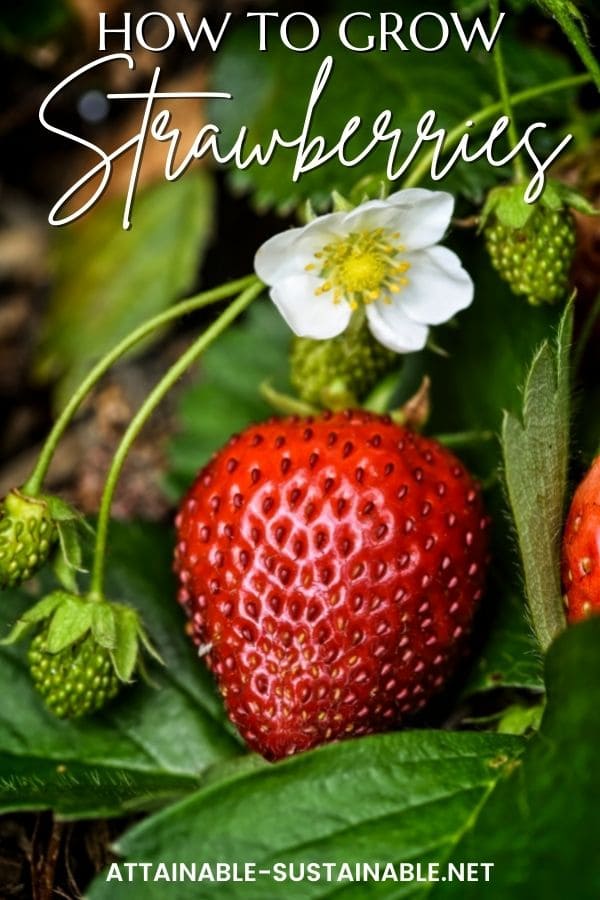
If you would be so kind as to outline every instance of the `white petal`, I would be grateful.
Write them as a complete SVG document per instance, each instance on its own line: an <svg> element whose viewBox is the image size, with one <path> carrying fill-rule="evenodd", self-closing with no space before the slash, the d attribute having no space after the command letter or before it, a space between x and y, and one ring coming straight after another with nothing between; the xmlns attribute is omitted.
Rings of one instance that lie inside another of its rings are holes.
<svg viewBox="0 0 600 900"><path fill-rule="evenodd" d="M395 193L385 200L375 200L364 203L345 215L345 227L349 231L382 227L400 234L398 241L409 251L420 249L434 245L442 239L449 226L454 207L454 198L447 192L439 192L422 189L409 189Z"/></svg>
<svg viewBox="0 0 600 900"><path fill-rule="evenodd" d="M295 258L294 247L299 237L304 233L304 228L293 228L274 236L261 245L255 256L254 263L254 268L259 278L267 284L273 284L279 279L291 274L301 268L301 263Z"/></svg>
<svg viewBox="0 0 600 900"><path fill-rule="evenodd" d="M454 199L451 194L441 191L430 191L422 189L409 189L392 194L387 200L388 205L397 211L394 228L401 234L399 240L408 251L421 249L437 243L443 238L449 226L454 208Z"/></svg>
<svg viewBox="0 0 600 900"><path fill-rule="evenodd" d="M438 246L419 251L408 256L411 267L407 273L408 283L396 297L401 306L410 318L422 324L436 325L446 321L473 302L474 287L471 278L462 265L458 256L446 248Z"/></svg>
<svg viewBox="0 0 600 900"><path fill-rule="evenodd" d="M301 274L309 262L314 262L313 254L339 234L344 233L343 222L345 217L345 213L335 213L319 217L306 226L290 229L274 236L261 245L255 256L254 267L259 278L267 284L271 285L294 274Z"/></svg>
<svg viewBox="0 0 600 900"><path fill-rule="evenodd" d="M445 195L447 198L452 196L446 192L440 191L433 191L429 189L421 188L406 188L393 193L388 196L386 202L395 205L400 205L404 206L411 205L416 205L420 203L427 202L434 196Z"/></svg>
<svg viewBox="0 0 600 900"><path fill-rule="evenodd" d="M316 296L315 291L320 283L319 279L307 274L292 276L278 282L270 291L271 298L285 320L294 333L299 336L320 339L333 338L345 330L349 323L351 315L351 308L346 302L334 303L332 292Z"/></svg>
<svg viewBox="0 0 600 900"><path fill-rule="evenodd" d="M377 340L386 347L398 353L408 353L422 350L426 343L429 329L425 326L416 322L405 314L399 301L396 296L389 305L379 301L366 306L366 313L370 330Z"/></svg>
<svg viewBox="0 0 600 900"><path fill-rule="evenodd" d="M369 200L344 214L344 223L347 227L347 231L353 231L362 226L357 223L363 220L378 222L381 216L390 210L390 204L388 200Z"/></svg>

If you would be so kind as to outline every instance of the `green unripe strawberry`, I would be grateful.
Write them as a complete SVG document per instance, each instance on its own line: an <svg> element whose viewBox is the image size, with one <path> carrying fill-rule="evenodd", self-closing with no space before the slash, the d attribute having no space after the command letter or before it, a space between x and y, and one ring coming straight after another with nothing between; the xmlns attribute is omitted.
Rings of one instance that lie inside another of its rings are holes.
<svg viewBox="0 0 600 900"><path fill-rule="evenodd" d="M328 340L315 340L308 338L295 338L292 345L290 364L290 377L292 385L301 399L311 404L327 407L331 391L360 402L376 384L398 361L398 356L380 344L371 334L365 323L358 328L350 328L335 338Z"/></svg>
<svg viewBox="0 0 600 900"><path fill-rule="evenodd" d="M510 286L513 293L525 296L532 305L557 302L568 297L569 275L575 249L576 238L572 213L567 209L549 209L540 204L532 213L522 228L514 228L493 217L485 228L484 235L491 262L500 275Z"/></svg>
<svg viewBox="0 0 600 900"><path fill-rule="evenodd" d="M34 685L51 712L59 718L73 719L96 712L117 694L120 684L109 651L98 643L92 633L56 653L50 653L47 648L48 630L47 626L32 640L28 653L29 666Z"/></svg>
<svg viewBox="0 0 600 900"><path fill-rule="evenodd" d="M60 718L77 718L98 711L116 695L122 685L131 681L136 671L145 672L140 653L142 645L157 661L163 662L144 629L138 613L127 605L108 601L99 594L83 596L60 589L45 596L27 610L14 624L9 635L1 641L2 646L13 644L35 630L28 652L29 669L34 685L50 711Z"/></svg>
<svg viewBox="0 0 600 900"><path fill-rule="evenodd" d="M46 561L57 539L57 530L47 502L42 498L28 497L15 489L10 491L0 504L0 589L17 586L32 576Z"/></svg>

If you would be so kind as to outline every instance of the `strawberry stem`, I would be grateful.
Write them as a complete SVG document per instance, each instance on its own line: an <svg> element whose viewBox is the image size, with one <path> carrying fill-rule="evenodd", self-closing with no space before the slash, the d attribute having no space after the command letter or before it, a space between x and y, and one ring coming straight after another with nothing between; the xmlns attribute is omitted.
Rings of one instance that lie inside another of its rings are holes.
<svg viewBox="0 0 600 900"><path fill-rule="evenodd" d="M264 290L264 285L255 277L246 280L246 288L209 327L191 345L187 350L171 367L150 393L130 423L114 456L103 491L97 524L94 556L88 600L102 601L106 550L111 508L115 490L126 458L133 444L146 422L169 391L184 373L200 356L250 304Z"/></svg>
<svg viewBox="0 0 600 900"><path fill-rule="evenodd" d="M513 108L538 97L590 83L592 79L590 75L584 74L560 79L519 92L510 96L510 100ZM470 116L453 129L448 132L444 144L444 152L447 153L456 147L464 136L465 130L464 121L470 120L473 124L473 129L491 120L504 111L504 105L501 101L487 106ZM437 151L437 146L433 146L422 158L402 184L402 188L414 187L422 181L430 171L432 161Z"/></svg>
<svg viewBox="0 0 600 900"><path fill-rule="evenodd" d="M38 496L52 459L61 438L80 405L91 390L114 363L133 347L158 328L180 317L231 296L255 282L255 276L251 275L225 284L185 300L156 316L139 326L127 336L95 365L72 396L53 426L42 448L33 472L23 488L23 492L29 496Z"/></svg>
<svg viewBox="0 0 600 900"><path fill-rule="evenodd" d="M511 150L515 150L519 144L514 118L514 114L509 90L501 45L501 39L497 38L493 51L493 56L496 72L496 77L504 114L509 120L508 131L508 137ZM516 182L522 182L525 178L525 168L518 152L513 159L513 164ZM490 11L493 28L499 18L499 0L490 0Z"/></svg>

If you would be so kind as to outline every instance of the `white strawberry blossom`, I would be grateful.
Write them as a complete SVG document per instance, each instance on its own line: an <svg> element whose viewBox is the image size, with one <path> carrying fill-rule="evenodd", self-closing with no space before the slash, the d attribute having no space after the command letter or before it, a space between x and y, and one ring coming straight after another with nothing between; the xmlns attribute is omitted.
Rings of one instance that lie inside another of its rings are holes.
<svg viewBox="0 0 600 900"><path fill-rule="evenodd" d="M449 193L407 188L384 199L368 201L350 211L333 213L319 217L306 225L275 235L260 247L255 258L255 272L270 288L270 296L289 326L297 335L318 339L332 338L345 331L355 310L364 307L370 330L380 343L399 354L422 350L427 341L430 326L443 323L471 304L474 284L455 253L437 244L447 232L455 201Z"/></svg>

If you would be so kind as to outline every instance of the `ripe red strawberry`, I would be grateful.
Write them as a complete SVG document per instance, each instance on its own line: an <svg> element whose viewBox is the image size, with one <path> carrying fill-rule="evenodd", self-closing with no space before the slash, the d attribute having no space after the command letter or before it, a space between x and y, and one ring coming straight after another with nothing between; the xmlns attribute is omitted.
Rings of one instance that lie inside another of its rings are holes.
<svg viewBox="0 0 600 900"><path fill-rule="evenodd" d="M182 505L177 521L178 537L175 566L181 584L179 598L190 619L190 631L218 681L230 717L251 747L272 760L327 741L389 729L420 709L445 684L461 648L482 592L486 555L486 520L478 489L459 461L438 443L396 426L388 419L361 412L348 412L311 419L272 420L235 436L201 472Z"/></svg>
<svg viewBox="0 0 600 900"><path fill-rule="evenodd" d="M600 457L597 457L589 471L578 487L572 501L563 537L563 548L562 571L565 604L569 623L573 624L591 615L600 613Z"/></svg>

